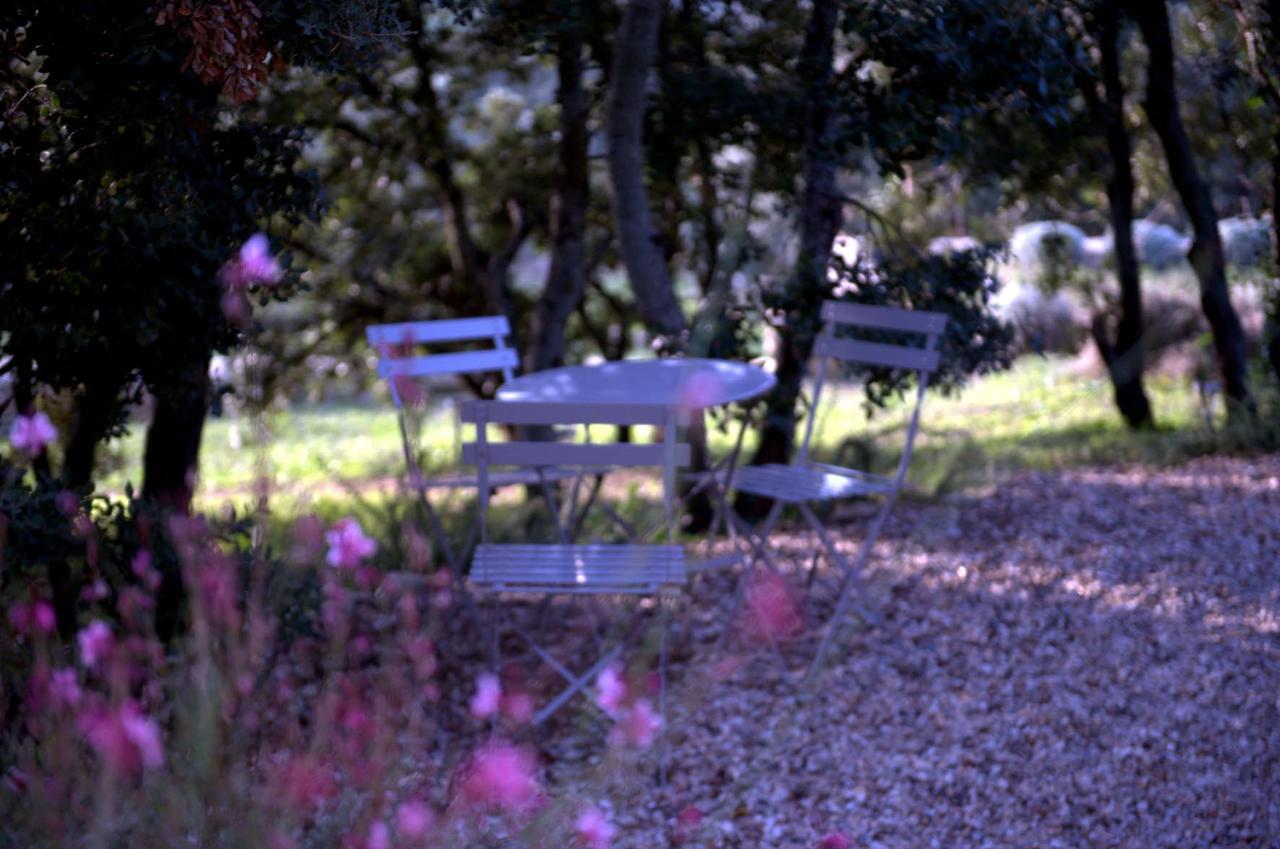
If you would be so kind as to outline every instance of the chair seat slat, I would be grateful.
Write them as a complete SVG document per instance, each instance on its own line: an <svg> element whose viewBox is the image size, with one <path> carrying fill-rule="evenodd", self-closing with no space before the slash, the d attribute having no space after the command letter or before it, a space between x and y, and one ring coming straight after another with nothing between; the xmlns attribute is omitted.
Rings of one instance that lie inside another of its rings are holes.
<svg viewBox="0 0 1280 849"><path fill-rule="evenodd" d="M477 547L473 558L470 579L473 584L501 589L581 592L652 592L663 585L677 585L685 581L684 555L682 547L661 545L484 545Z"/></svg>
<svg viewBox="0 0 1280 849"><path fill-rule="evenodd" d="M893 491L893 481L876 476L864 475L849 470L850 474L841 474L822 468L776 464L746 466L736 471L731 486L740 491L793 503L817 500L830 500L860 495L889 493Z"/></svg>

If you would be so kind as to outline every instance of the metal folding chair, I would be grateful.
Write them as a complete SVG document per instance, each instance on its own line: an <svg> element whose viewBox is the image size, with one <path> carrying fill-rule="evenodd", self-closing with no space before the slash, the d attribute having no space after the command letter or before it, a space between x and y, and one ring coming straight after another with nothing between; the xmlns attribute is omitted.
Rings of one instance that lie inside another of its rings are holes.
<svg viewBox="0 0 1280 849"><path fill-rule="evenodd" d="M733 520L753 552L748 581L757 559L778 572L768 546L769 537L787 504L795 506L815 534L823 552L840 573L840 588L833 614L827 619L820 641L806 673L808 679L819 668L839 624L852 605L861 583L861 572L904 483L918 429L922 405L929 378L939 365L938 343L947 326L946 314L828 300L822 307L823 327L815 345L817 371L802 440L792 463L740 467L734 471L730 486L737 491L771 499L774 505L758 528L733 515ZM892 477L813 461L809 455L823 389L833 362L915 371L917 387L903 452ZM860 550L852 562L843 556L810 503L865 496L880 497L881 505L870 524ZM850 337L850 330L882 337L887 333L925 338L921 348ZM875 613L859 605L861 616L871 621L879 621ZM747 581L743 582L736 605L740 608Z"/></svg>
<svg viewBox="0 0 1280 849"><path fill-rule="evenodd" d="M422 382L428 378L500 373L505 381L512 379L518 364L518 354L507 343L510 327L506 316L485 316L472 318L373 325L366 328L367 341L379 354L377 373L388 381L390 392L397 409L403 451L411 485L417 493L436 543L456 576L460 577L463 557L456 553L428 496L432 490L469 490L478 487L475 474L452 474L425 478L409 431L408 410L427 397ZM553 499L549 484L573 474L550 468L540 468L532 471L489 476L487 487L496 488L519 485L540 487L544 498ZM486 347L447 352L425 353L425 347L479 342ZM464 550L470 547L473 537L464 542Z"/></svg>
<svg viewBox="0 0 1280 849"><path fill-rule="evenodd" d="M675 541L676 468L688 465L690 446L676 441L677 410L667 405L643 404L475 401L463 404L462 421L475 424L475 442L464 444L463 459L476 465L480 497L480 542L473 555L469 579L474 589L492 594L552 596L648 596L657 603L663 631L659 657L659 711L665 715L666 615L664 596L681 587L686 580L684 549ZM662 468L664 543L641 542L572 544L558 543L493 543L489 536L490 479L496 466L522 469L656 467ZM542 722L584 688L617 654L621 647L601 652L600 658L579 674L557 659L542 638L513 621L513 626L537 656L565 680L565 688L534 714L534 724ZM587 441L561 442L493 442L488 429L494 425L581 427ZM649 425L661 428L662 441L650 444L590 442L590 425ZM494 640L498 640L497 610L495 605Z"/></svg>

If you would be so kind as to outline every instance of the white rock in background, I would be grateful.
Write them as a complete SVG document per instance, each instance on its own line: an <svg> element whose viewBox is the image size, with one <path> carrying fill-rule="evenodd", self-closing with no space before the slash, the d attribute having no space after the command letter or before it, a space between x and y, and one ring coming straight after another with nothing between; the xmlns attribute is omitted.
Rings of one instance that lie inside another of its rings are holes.
<svg viewBox="0 0 1280 849"><path fill-rule="evenodd" d="M1269 217L1256 218L1240 216L1219 220L1218 225L1227 264L1245 267L1254 267L1263 264L1271 254L1271 231L1272 223Z"/></svg>
<svg viewBox="0 0 1280 849"><path fill-rule="evenodd" d="M1017 226L1010 239L1009 244L1014 260L1025 266L1047 265L1052 256L1050 245L1055 241L1061 242L1063 248L1061 259L1074 263L1081 263L1085 234L1081 229L1067 222L1049 220L1031 222Z"/></svg>
<svg viewBox="0 0 1280 849"><path fill-rule="evenodd" d="M1185 261L1187 252L1190 248L1192 239L1172 227L1145 219L1139 219L1133 222L1133 239L1137 255L1140 261L1157 269L1163 269Z"/></svg>
<svg viewBox="0 0 1280 849"><path fill-rule="evenodd" d="M943 256L966 251L975 250L981 247L981 243L969 236L961 235L957 236L943 236L932 239L928 245L928 252L933 255Z"/></svg>
<svg viewBox="0 0 1280 849"><path fill-rule="evenodd" d="M1082 266L1092 269L1099 269L1106 266L1114 250L1114 236L1109 229L1103 236L1086 236L1081 242L1081 257L1080 262Z"/></svg>

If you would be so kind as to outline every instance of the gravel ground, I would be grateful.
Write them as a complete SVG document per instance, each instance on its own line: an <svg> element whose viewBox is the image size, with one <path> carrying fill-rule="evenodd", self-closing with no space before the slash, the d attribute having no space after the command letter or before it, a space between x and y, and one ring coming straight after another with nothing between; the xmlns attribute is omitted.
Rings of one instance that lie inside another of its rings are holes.
<svg viewBox="0 0 1280 849"><path fill-rule="evenodd" d="M833 664L809 687L792 686L772 652L736 656L736 671L711 655L713 604L725 591L725 576L697 587L671 673L670 780L659 790L636 768L591 770L613 776L606 785L583 785L583 796L605 800L620 828L616 847L671 846L673 817L688 805L705 812L687 847L812 847L823 834L841 830L861 847L1280 847L1280 455L1250 459L1208 459L1169 469L1117 468L1019 475L991 492L941 504L900 504L874 554L868 597L885 619L883 628L854 624L844 632ZM599 729L565 725L561 739L543 743L552 781L562 786L599 755ZM842 545L855 551L862 533L854 507L832 519ZM802 536L781 534L781 546L794 562L806 562L813 548Z"/></svg>

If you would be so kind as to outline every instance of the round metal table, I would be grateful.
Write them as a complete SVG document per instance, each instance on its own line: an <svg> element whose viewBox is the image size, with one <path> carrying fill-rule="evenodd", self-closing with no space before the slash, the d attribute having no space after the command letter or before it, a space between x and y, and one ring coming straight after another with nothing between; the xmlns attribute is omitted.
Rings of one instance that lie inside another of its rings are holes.
<svg viewBox="0 0 1280 849"><path fill-rule="evenodd" d="M497 392L497 398L506 401L585 402L596 403L651 403L675 405L689 409L705 409L758 397L771 389L776 381L774 375L756 366L736 361L693 358L608 361L593 365L567 366L524 375L507 382Z"/></svg>

